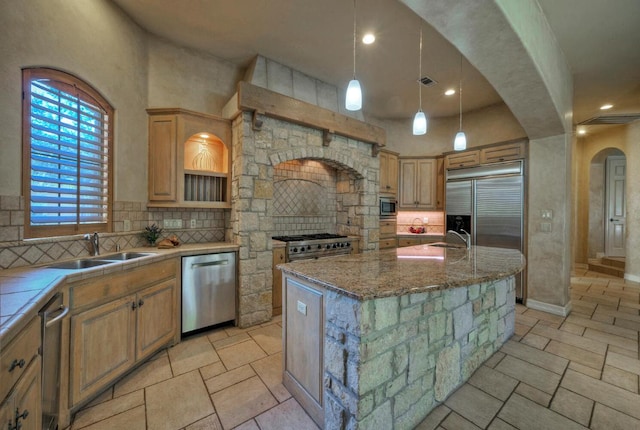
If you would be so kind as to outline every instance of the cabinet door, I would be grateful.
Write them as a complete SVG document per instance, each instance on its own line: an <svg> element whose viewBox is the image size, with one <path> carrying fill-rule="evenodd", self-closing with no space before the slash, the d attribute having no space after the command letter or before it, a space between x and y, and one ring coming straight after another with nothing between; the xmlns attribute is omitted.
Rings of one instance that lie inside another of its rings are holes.
<svg viewBox="0 0 640 430"><path fill-rule="evenodd" d="M162 346L170 342L176 334L177 326L176 301L176 279L170 279L161 283L145 289L138 293L136 297L137 313L137 325L136 360L139 360L155 352Z"/></svg>
<svg viewBox="0 0 640 430"><path fill-rule="evenodd" d="M72 403L75 404L97 393L132 366L135 361L135 340L136 312L132 306L136 296L128 296L75 315L71 319L71 379L70 383Z"/></svg>
<svg viewBox="0 0 640 430"><path fill-rule="evenodd" d="M280 248L273 248L273 273L272 296L272 300L273 316L280 315L282 314L282 272L278 269L276 269L276 265L280 264L285 262L285 248L284 247Z"/></svg>
<svg viewBox="0 0 640 430"><path fill-rule="evenodd" d="M444 210L445 206L445 176L444 161L444 157L438 157L437 160L436 183L436 209L440 210Z"/></svg>
<svg viewBox="0 0 640 430"><path fill-rule="evenodd" d="M525 146L523 142L494 146L482 149L480 153L480 163L492 163L525 158Z"/></svg>
<svg viewBox="0 0 640 430"><path fill-rule="evenodd" d="M416 181L417 173L417 160L400 160L400 187L399 206L413 208L417 205L416 190L417 185Z"/></svg>
<svg viewBox="0 0 640 430"><path fill-rule="evenodd" d="M176 160L176 119L175 115L158 115L149 118L149 177L148 192L150 201L175 202L177 198L176 191L177 183Z"/></svg>
<svg viewBox="0 0 640 430"><path fill-rule="evenodd" d="M421 239L419 238L415 238L399 237L398 240L398 247L405 247L409 246L420 245L421 243Z"/></svg>
<svg viewBox="0 0 640 430"><path fill-rule="evenodd" d="M393 194L393 195L397 194L398 186L398 159L397 155L390 153L381 153L380 163L381 175L381 186L380 193Z"/></svg>
<svg viewBox="0 0 640 430"><path fill-rule="evenodd" d="M6 400L0 407L0 428L3 429L42 430L41 385L41 360L39 354L27 367L21 378L13 391ZM19 425L20 427L16 426L16 417Z"/></svg>
<svg viewBox="0 0 640 430"><path fill-rule="evenodd" d="M416 181L418 185L416 188L417 208L424 209L434 209L436 206L436 159L417 160L417 177Z"/></svg>

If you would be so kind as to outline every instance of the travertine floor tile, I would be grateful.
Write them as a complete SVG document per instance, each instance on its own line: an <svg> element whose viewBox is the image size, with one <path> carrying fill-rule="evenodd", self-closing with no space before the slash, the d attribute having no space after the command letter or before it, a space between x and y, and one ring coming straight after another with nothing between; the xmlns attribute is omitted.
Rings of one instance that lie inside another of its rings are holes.
<svg viewBox="0 0 640 430"><path fill-rule="evenodd" d="M518 430L518 429L496 417L488 428L488 430Z"/></svg>
<svg viewBox="0 0 640 430"><path fill-rule="evenodd" d="M555 412L541 406L515 393L506 403L499 413L499 418L521 430L538 430L542 429L549 430L577 430L586 428Z"/></svg>
<svg viewBox="0 0 640 430"><path fill-rule="evenodd" d="M253 362L252 361L251 366L276 398L281 403L292 396L282 383L282 353L278 353Z"/></svg>
<svg viewBox="0 0 640 430"><path fill-rule="evenodd" d="M145 406L141 406L131 409L119 414L114 415L104 420L83 428L83 430L111 430L116 429L139 430L146 430ZM79 429L74 424L73 429L74 430Z"/></svg>
<svg viewBox="0 0 640 430"><path fill-rule="evenodd" d="M591 328L587 328L583 336L606 344L613 345L633 351L638 352L638 341L615 335L608 333L602 332Z"/></svg>
<svg viewBox="0 0 640 430"><path fill-rule="evenodd" d="M203 380L209 379L219 375L227 371L227 370L224 366L221 361L202 367L199 369L202 376Z"/></svg>
<svg viewBox="0 0 640 430"><path fill-rule="evenodd" d="M614 345L610 345L608 349L608 353L614 352L620 355L623 355L634 359L638 357L638 353L636 351L632 351L628 349L619 347Z"/></svg>
<svg viewBox="0 0 640 430"><path fill-rule="evenodd" d="M260 429L255 421L255 420L252 419L234 428L234 430L260 430Z"/></svg>
<svg viewBox="0 0 640 430"><path fill-rule="evenodd" d="M160 430L173 430L182 428L215 412L210 400L199 371L195 370L157 384L145 389L148 424L149 429Z"/></svg>
<svg viewBox="0 0 640 430"><path fill-rule="evenodd" d="M224 430L216 414L212 414L194 423L187 426L184 430Z"/></svg>
<svg viewBox="0 0 640 430"><path fill-rule="evenodd" d="M561 325L560 330L569 332L576 335L580 336L584 335L585 327L574 324L567 322L566 322Z"/></svg>
<svg viewBox="0 0 640 430"><path fill-rule="evenodd" d="M593 414L591 429L596 430L623 430L640 429L640 421L634 418L608 407L598 403L596 403Z"/></svg>
<svg viewBox="0 0 640 430"><path fill-rule="evenodd" d="M536 310L530 309L523 314L536 319L553 323L558 325L563 322L564 318L544 312Z"/></svg>
<svg viewBox="0 0 640 430"><path fill-rule="evenodd" d="M604 332L632 339L637 339L637 331L622 327L618 327L614 325L604 323L597 321L576 316L570 314L566 320L570 322Z"/></svg>
<svg viewBox="0 0 640 430"><path fill-rule="evenodd" d="M588 426L590 420L594 402L591 400L560 387L556 393L551 404L551 409L585 426Z"/></svg>
<svg viewBox="0 0 640 430"><path fill-rule="evenodd" d="M99 404L109 400L113 399L113 386L111 386L101 394L92 401L85 406L84 408L88 408Z"/></svg>
<svg viewBox="0 0 640 430"><path fill-rule="evenodd" d="M480 428L456 413L452 411L442 423L438 429L449 430L479 430Z"/></svg>
<svg viewBox="0 0 640 430"><path fill-rule="evenodd" d="M598 370L602 368L605 359L604 355L600 355L575 346L552 340L544 350L548 352L565 358L573 362L581 364L588 367L591 367Z"/></svg>
<svg viewBox="0 0 640 430"><path fill-rule="evenodd" d="M155 360L149 361L131 373L115 385L114 390L114 397L118 397L125 394L132 392L171 378L172 374L168 356L164 356Z"/></svg>
<svg viewBox="0 0 640 430"><path fill-rule="evenodd" d="M250 337L247 333L243 332L232 336L229 336L212 341L214 348L218 351L223 348L227 347L232 346L250 339Z"/></svg>
<svg viewBox="0 0 640 430"><path fill-rule="evenodd" d="M417 426L415 430L433 430L437 428L440 424L447 416L451 411L449 408L442 404L441 404L429 413L429 415Z"/></svg>
<svg viewBox="0 0 640 430"><path fill-rule="evenodd" d="M469 384L465 384L457 390L445 401L445 405L457 413L481 428L486 428L502 406L502 402ZM441 426L447 427L444 422Z"/></svg>
<svg viewBox="0 0 640 430"><path fill-rule="evenodd" d="M317 426L310 417L295 400L290 399L256 417L255 419L261 430L298 430L307 429L309 430L318 429Z"/></svg>
<svg viewBox="0 0 640 430"><path fill-rule="evenodd" d="M634 393L638 393L638 375L607 365L605 365L602 375L602 381L612 384L618 387L626 389Z"/></svg>
<svg viewBox="0 0 640 430"><path fill-rule="evenodd" d="M493 354L490 358L485 361L484 365L491 368L495 368L496 365L507 355L502 352L498 351L497 352Z"/></svg>
<svg viewBox="0 0 640 430"><path fill-rule="evenodd" d="M202 335L191 339L184 340L168 350L168 352L173 373L176 376L199 368L220 361L220 360L207 336Z"/></svg>
<svg viewBox="0 0 640 430"><path fill-rule="evenodd" d="M632 416L637 419L640 419L640 395L632 393L626 390L614 386L602 381L594 379L580 373L568 369L562 381L561 386L567 389L605 405Z"/></svg>
<svg viewBox="0 0 640 430"><path fill-rule="evenodd" d="M244 366L237 368L206 380L205 382L209 393L214 393L222 390L256 375L253 369L248 365L244 365Z"/></svg>
<svg viewBox="0 0 640 430"><path fill-rule="evenodd" d="M549 394L553 394L560 381L560 376L557 374L533 365L512 356L507 356L496 366L496 370L506 374L514 378L524 382Z"/></svg>
<svg viewBox="0 0 640 430"><path fill-rule="evenodd" d="M521 381L514 392L544 407L549 407L553 395L537 389Z"/></svg>
<svg viewBox="0 0 640 430"><path fill-rule="evenodd" d="M282 327L276 324L271 324L264 327L254 330L249 331L248 333L261 348L269 355L282 351Z"/></svg>
<svg viewBox="0 0 640 430"><path fill-rule="evenodd" d="M499 399L505 402L518 384L518 381L502 373L485 366L481 366L472 376L469 380L470 384Z"/></svg>
<svg viewBox="0 0 640 430"><path fill-rule="evenodd" d="M248 340L232 346L226 347L218 350L218 355L227 369L233 369L239 367L266 356L266 353L258 345L254 340Z"/></svg>
<svg viewBox="0 0 640 430"><path fill-rule="evenodd" d="M217 341L227 338L229 336L225 330L221 328L220 328L208 333L207 336L209 340L212 344L216 342Z"/></svg>
<svg viewBox="0 0 640 430"><path fill-rule="evenodd" d="M502 346L501 350L511 356L516 357L529 363L561 375L564 371L568 364L568 360L558 356L518 342L509 341Z"/></svg>
<svg viewBox="0 0 640 430"><path fill-rule="evenodd" d="M606 360L606 364L628 372L640 375L640 360L631 358L627 356L615 353L616 352L608 352Z"/></svg>
<svg viewBox="0 0 640 430"><path fill-rule="evenodd" d="M520 324L517 320L515 324L514 331L515 335L522 337L526 335L531 329L532 327L521 324Z"/></svg>
<svg viewBox="0 0 640 430"><path fill-rule="evenodd" d="M531 346L538 349L543 350L550 340L550 339L532 333L528 333L521 341L521 343Z"/></svg>
<svg viewBox="0 0 640 430"><path fill-rule="evenodd" d="M140 390L118 397L112 400L105 401L97 405L84 408L76 414L73 426L75 430L103 420L112 416L145 404L144 392L141 388Z"/></svg>
<svg viewBox="0 0 640 430"><path fill-rule="evenodd" d="M533 328L532 332L541 336L549 338L568 345L571 345L596 354L603 355L606 353L607 347L606 343L603 343L598 341L585 338L581 336L560 330L556 330L548 327L538 325Z"/></svg>
<svg viewBox="0 0 640 430"><path fill-rule="evenodd" d="M270 393L266 386L256 376L213 394L212 399L221 422L225 429L230 429L271 408L277 404L276 400Z"/></svg>
<svg viewBox="0 0 640 430"><path fill-rule="evenodd" d="M574 362L570 362L569 366L568 368L581 373L585 375L589 376L595 379L600 379L602 374L601 370L590 367Z"/></svg>
<svg viewBox="0 0 640 430"><path fill-rule="evenodd" d="M621 319L616 319L614 326L617 328L623 328L628 329L634 332L640 332L640 322L631 321L623 319L619 318Z"/></svg>

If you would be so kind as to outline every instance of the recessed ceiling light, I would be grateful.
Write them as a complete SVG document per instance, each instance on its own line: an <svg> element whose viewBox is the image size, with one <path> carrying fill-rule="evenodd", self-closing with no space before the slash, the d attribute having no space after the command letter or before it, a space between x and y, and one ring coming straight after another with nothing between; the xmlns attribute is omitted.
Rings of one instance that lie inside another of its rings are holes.
<svg viewBox="0 0 640 430"><path fill-rule="evenodd" d="M579 128L577 131L579 135L585 135L586 133L586 129L584 128Z"/></svg>
<svg viewBox="0 0 640 430"><path fill-rule="evenodd" d="M605 104L600 107L601 110L607 110L612 108L614 106L611 104Z"/></svg>
<svg viewBox="0 0 640 430"><path fill-rule="evenodd" d="M372 33L368 33L364 35L362 41L365 44L370 44L374 43L375 39L375 37Z"/></svg>
<svg viewBox="0 0 640 430"><path fill-rule="evenodd" d="M446 90L444 94L448 96L454 95L457 92L453 89L449 89L447 90Z"/></svg>

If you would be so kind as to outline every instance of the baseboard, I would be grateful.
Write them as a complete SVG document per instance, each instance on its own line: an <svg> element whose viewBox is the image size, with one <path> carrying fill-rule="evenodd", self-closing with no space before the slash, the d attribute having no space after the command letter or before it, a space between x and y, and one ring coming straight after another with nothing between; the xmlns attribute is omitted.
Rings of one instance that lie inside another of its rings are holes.
<svg viewBox="0 0 640 430"><path fill-rule="evenodd" d="M550 304L543 302L538 301L531 299L526 299L526 307L536 310L542 311L556 315L564 317L568 316L571 311L571 301L566 306L562 306Z"/></svg>
<svg viewBox="0 0 640 430"><path fill-rule="evenodd" d="M639 282L640 284L640 276L639 276L626 273L624 275L624 279L627 280L634 282Z"/></svg>

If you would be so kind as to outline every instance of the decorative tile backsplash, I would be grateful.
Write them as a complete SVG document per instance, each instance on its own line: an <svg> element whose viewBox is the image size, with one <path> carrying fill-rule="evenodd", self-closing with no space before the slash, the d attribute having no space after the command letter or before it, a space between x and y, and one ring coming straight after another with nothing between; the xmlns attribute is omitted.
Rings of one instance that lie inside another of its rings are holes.
<svg viewBox="0 0 640 430"><path fill-rule="evenodd" d="M408 232L410 226L421 226L425 227L427 233L440 234L438 233L444 234L445 225L444 218L444 212L438 211L399 211L397 217L397 233L403 233Z"/></svg>
<svg viewBox="0 0 640 430"><path fill-rule="evenodd" d="M146 245L140 234L146 225L156 223L162 228L166 219L182 220L182 228L164 228L163 237L173 234L177 235L182 243L195 243L224 241L229 210L219 209L181 209L147 208L145 204L140 202L115 202L113 214L114 224L114 233L100 233L100 252L114 252L118 246L122 250ZM59 260L81 257L90 255L90 247L83 235L78 235L24 240L24 203L22 197L10 196L0 196L0 270L30 265L43 264ZM125 219L130 225L130 230L125 232ZM191 220L195 220L196 228L190 228Z"/></svg>

